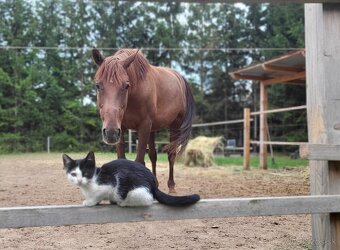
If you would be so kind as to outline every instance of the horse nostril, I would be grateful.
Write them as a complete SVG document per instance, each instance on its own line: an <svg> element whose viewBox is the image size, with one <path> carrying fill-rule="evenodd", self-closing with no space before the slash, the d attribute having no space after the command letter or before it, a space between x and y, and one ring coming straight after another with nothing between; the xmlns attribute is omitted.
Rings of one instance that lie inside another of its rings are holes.
<svg viewBox="0 0 340 250"><path fill-rule="evenodd" d="M106 130L108 129L104 128L103 127L102 132L103 136L107 137L110 136L120 137L121 133L121 129L117 128L119 129Z"/></svg>

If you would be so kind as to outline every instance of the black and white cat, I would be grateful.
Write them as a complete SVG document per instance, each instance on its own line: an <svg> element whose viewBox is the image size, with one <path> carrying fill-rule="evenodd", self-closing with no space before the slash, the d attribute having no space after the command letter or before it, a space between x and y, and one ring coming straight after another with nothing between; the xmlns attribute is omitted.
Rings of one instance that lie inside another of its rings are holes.
<svg viewBox="0 0 340 250"><path fill-rule="evenodd" d="M105 164L100 168L96 167L94 152L89 152L87 156L83 159L73 160L68 155L63 154L64 169L69 181L80 188L85 198L83 205L88 206L93 206L98 204L103 200L109 200L111 204L115 203L120 206L150 206L155 199L160 203L171 206L184 206L193 204L200 200L200 196L195 194L184 196L171 196L160 191L157 187L155 177L148 168L138 162L121 159L115 160Z"/></svg>

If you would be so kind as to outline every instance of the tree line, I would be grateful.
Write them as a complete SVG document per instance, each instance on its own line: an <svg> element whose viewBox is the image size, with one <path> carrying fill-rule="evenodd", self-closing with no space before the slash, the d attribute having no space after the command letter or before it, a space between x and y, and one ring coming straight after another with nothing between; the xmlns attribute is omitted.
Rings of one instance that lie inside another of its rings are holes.
<svg viewBox="0 0 340 250"><path fill-rule="evenodd" d="M101 142L100 128L101 122L96 107L93 77L96 68L91 58L91 46L97 46L107 56L113 54L118 48L139 47L151 64L172 67L181 72L190 82L196 103L195 123L238 119L242 117L244 107L248 106L258 110L258 86L247 81L234 81L228 76L229 71L288 52L290 48L304 48L304 13L302 4L273 5L267 4L238 5L230 4L214 4L130 2L86 0L49 0L39 1L11 0L0 0L0 152L31 152L44 150L47 136L51 137L51 149L56 151L97 149L104 150L111 150ZM306 139L306 119L304 113L296 113L277 115L269 118L273 125L272 137L277 138L285 137L300 140ZM305 88L283 85L270 87L269 106L280 107L305 104ZM230 125L220 127L218 133L227 137L238 137L237 129ZM208 127L204 132L208 135L214 134ZM159 137L165 137L164 133L160 133ZM290 127L293 123L299 126Z"/></svg>

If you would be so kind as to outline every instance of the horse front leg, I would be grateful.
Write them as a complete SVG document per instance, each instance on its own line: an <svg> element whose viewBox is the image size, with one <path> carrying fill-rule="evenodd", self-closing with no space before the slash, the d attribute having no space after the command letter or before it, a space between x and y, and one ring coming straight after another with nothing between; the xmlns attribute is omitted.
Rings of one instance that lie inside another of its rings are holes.
<svg viewBox="0 0 340 250"><path fill-rule="evenodd" d="M152 164L152 169L153 175L155 176L157 187L158 185L158 181L156 175L156 167L157 157L157 153L155 145L155 132L151 132L150 135L148 145L148 152L149 158Z"/></svg>
<svg viewBox="0 0 340 250"><path fill-rule="evenodd" d="M138 139L137 154L136 159L135 161L139 162L145 165L145 163L144 159L147 147L148 142L150 137L151 126L151 122L150 124L145 124L141 125L137 131Z"/></svg>
<svg viewBox="0 0 340 250"><path fill-rule="evenodd" d="M118 159L122 159L120 158L126 159L125 152L125 142L124 137L125 129L122 129L122 130L119 142L118 143L116 146L117 155Z"/></svg>

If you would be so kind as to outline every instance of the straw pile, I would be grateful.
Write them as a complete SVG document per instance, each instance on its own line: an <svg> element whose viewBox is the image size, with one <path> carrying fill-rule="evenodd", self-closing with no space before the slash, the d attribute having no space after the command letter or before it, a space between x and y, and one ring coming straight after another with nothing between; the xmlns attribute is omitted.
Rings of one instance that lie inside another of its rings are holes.
<svg viewBox="0 0 340 250"><path fill-rule="evenodd" d="M203 167L208 167L212 165L213 165L213 153L215 148L218 147L223 147L222 137L211 137L199 136L194 139L189 141L185 151L185 165L189 166L192 162L194 166L199 165Z"/></svg>

